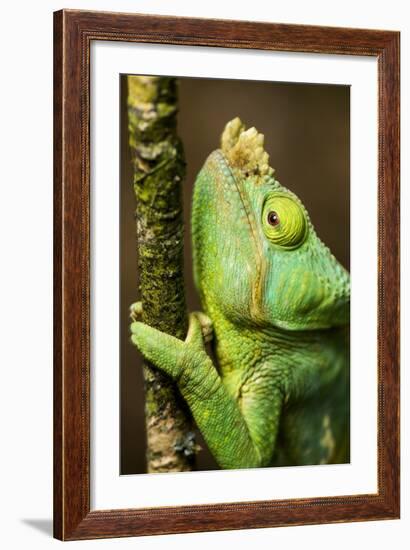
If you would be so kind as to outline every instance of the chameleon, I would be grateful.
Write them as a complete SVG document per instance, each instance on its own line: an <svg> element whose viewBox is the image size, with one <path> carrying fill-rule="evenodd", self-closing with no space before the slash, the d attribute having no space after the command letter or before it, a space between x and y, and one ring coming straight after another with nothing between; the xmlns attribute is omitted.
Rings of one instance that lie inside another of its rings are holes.
<svg viewBox="0 0 410 550"><path fill-rule="evenodd" d="M137 321L131 322L131 339L146 359L174 380L189 408L197 425L220 468L231 469L349 462L349 347L350 275L318 237L305 207L299 198L276 180L264 144L264 136L253 127L247 129L238 117L227 123L222 134L220 147L209 155L195 181L192 203L192 235L194 280L204 311L191 313L185 342ZM206 343L212 338L212 354L207 353Z"/></svg>

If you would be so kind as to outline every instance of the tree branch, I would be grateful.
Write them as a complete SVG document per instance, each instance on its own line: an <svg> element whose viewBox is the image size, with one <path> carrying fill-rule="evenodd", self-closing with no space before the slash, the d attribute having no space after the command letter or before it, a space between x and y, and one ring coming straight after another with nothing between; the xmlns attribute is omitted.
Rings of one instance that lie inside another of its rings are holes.
<svg viewBox="0 0 410 550"><path fill-rule="evenodd" d="M129 141L134 174L134 189L136 201L136 219L142 317L144 323L184 340L187 329L187 319L183 273L183 230L181 184L185 175L185 162L182 144L176 133L177 97L177 79L165 77L127 76ZM195 455L195 445L189 412L173 382L151 365L144 363L145 411L147 435L147 472L191 471Z"/></svg>

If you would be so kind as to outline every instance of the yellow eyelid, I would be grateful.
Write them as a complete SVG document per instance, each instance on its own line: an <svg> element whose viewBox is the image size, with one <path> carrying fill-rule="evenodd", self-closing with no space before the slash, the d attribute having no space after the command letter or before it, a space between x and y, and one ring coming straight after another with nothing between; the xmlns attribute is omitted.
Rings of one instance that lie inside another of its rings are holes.
<svg viewBox="0 0 410 550"><path fill-rule="evenodd" d="M272 193L266 197L262 211L262 225L265 235L273 245L284 249L291 250L300 246L304 241L307 234L308 226L305 214L301 205L292 197L284 193ZM270 211L275 211L279 218L279 224L274 226L267 221L268 216Z"/></svg>

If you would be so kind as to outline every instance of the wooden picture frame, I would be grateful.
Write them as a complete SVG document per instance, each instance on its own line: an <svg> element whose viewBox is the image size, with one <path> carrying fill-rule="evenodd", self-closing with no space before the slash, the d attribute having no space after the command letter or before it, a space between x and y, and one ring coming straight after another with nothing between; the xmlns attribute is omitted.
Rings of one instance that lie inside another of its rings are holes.
<svg viewBox="0 0 410 550"><path fill-rule="evenodd" d="M399 32L217 20L210 20L115 13L62 10L54 14L54 350L54 537L66 540L265 527L399 518L400 505L399 448L399 86ZM90 294L89 290L90 250L89 224L90 154L89 118L90 46L93 40L119 41L280 51L373 56L378 61L378 153L378 199L379 203L378 258L378 492L374 494L201 505L134 509L90 510Z"/></svg>

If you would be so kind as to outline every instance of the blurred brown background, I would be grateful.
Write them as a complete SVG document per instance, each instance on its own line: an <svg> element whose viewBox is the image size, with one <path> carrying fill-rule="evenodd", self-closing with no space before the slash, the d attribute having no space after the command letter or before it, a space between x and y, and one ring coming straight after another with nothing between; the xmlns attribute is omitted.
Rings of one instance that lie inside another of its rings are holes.
<svg viewBox="0 0 410 550"><path fill-rule="evenodd" d="M219 139L225 123L238 115L248 127L254 126L265 135L265 147L270 156L270 164L276 169L275 176L280 182L298 195L305 205L320 237L344 266L349 268L349 236L350 110L350 88L345 86L185 78L179 80L179 133L184 145L187 164L187 176L184 185L185 247L185 275L188 310L201 309L192 281L190 238L190 213L192 189L195 177L210 152L219 147ZM125 76L121 76L121 140L120 217L121 223L120 298L121 432L121 474L145 473L145 438L141 360L135 348L129 343L128 306L138 299L137 252L133 212L135 207L127 139L126 97ZM201 438L203 450L197 455L197 471L218 468Z"/></svg>

